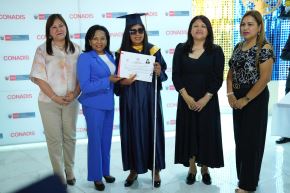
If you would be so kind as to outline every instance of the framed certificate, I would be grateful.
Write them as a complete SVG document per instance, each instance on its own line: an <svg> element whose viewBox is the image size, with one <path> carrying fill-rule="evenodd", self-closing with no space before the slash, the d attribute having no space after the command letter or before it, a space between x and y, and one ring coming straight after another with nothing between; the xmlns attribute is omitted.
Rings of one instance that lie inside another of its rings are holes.
<svg viewBox="0 0 290 193"><path fill-rule="evenodd" d="M118 68L118 75L122 78L128 78L131 76L136 74L136 80L148 82L152 82L153 69L154 69L155 56L142 54L135 53L123 51L121 51L120 56L120 58Z"/></svg>

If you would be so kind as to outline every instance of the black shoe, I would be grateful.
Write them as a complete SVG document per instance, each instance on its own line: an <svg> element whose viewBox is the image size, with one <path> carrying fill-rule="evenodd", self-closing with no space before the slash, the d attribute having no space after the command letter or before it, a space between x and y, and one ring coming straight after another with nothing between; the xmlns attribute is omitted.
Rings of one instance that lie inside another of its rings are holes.
<svg viewBox="0 0 290 193"><path fill-rule="evenodd" d="M161 180L157 181L154 181L154 186L155 188L159 188L161 185Z"/></svg>
<svg viewBox="0 0 290 193"><path fill-rule="evenodd" d="M194 183L196 180L196 174L194 174L188 173L186 180L186 184L190 185L194 184Z"/></svg>
<svg viewBox="0 0 290 193"><path fill-rule="evenodd" d="M277 140L276 141L277 144L283 144L289 142L290 142L290 138L284 137L282 137Z"/></svg>
<svg viewBox="0 0 290 193"><path fill-rule="evenodd" d="M124 184L125 187L129 187L133 184L135 180L137 180L138 175L137 173L133 179L129 179L127 178Z"/></svg>
<svg viewBox="0 0 290 193"><path fill-rule="evenodd" d="M211 178L209 174L210 173L205 173L203 174L202 175L202 180L204 184L209 185L211 184Z"/></svg>
<svg viewBox="0 0 290 193"><path fill-rule="evenodd" d="M72 179L67 180L67 184L72 186L75 185L76 181L76 179L74 178Z"/></svg>
<svg viewBox="0 0 290 193"><path fill-rule="evenodd" d="M103 191L105 189L105 185L101 182L102 183L97 183L97 181L94 181L94 183L96 190L101 191Z"/></svg>
<svg viewBox="0 0 290 193"><path fill-rule="evenodd" d="M104 176L106 183L114 183L115 181L115 177L111 176Z"/></svg>

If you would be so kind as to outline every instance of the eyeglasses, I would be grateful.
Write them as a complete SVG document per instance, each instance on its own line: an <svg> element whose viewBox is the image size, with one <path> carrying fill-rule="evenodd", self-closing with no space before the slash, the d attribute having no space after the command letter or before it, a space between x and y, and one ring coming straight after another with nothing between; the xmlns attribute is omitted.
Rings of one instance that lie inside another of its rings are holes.
<svg viewBox="0 0 290 193"><path fill-rule="evenodd" d="M138 31L139 34L143 34L144 32L144 28L139 28L137 29L133 29L129 30L130 35L136 35Z"/></svg>

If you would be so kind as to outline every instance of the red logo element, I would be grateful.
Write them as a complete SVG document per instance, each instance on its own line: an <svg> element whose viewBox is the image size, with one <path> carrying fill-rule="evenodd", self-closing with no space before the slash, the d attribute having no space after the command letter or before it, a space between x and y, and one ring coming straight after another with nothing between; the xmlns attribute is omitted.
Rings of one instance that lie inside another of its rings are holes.
<svg viewBox="0 0 290 193"><path fill-rule="evenodd" d="M175 90L175 89L174 85L170 85L166 87L166 90Z"/></svg>
<svg viewBox="0 0 290 193"><path fill-rule="evenodd" d="M112 12L108 12L105 14L105 18L112 18L113 16Z"/></svg>
<svg viewBox="0 0 290 193"><path fill-rule="evenodd" d="M174 16L175 15L175 11L169 11L169 16Z"/></svg>
<svg viewBox="0 0 290 193"><path fill-rule="evenodd" d="M165 53L170 54L174 54L175 49L173 48L171 48L165 51L167 52Z"/></svg>
<svg viewBox="0 0 290 193"><path fill-rule="evenodd" d="M175 125L176 124L176 120L170 120L166 122L168 126L169 125Z"/></svg>

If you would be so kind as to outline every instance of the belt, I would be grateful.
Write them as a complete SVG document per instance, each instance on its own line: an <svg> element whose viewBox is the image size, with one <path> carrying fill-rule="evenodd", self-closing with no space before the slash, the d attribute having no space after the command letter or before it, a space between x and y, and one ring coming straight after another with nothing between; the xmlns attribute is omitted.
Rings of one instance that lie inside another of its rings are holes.
<svg viewBox="0 0 290 193"><path fill-rule="evenodd" d="M234 89L239 89L244 88L247 89L245 88L250 88L254 85L250 84L243 84L233 83L233 85L232 85Z"/></svg>

